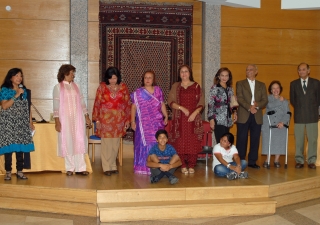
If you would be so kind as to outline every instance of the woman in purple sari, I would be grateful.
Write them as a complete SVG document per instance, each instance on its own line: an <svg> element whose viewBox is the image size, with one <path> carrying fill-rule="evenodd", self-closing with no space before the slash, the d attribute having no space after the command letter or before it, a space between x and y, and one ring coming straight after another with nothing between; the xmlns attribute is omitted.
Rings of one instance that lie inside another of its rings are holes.
<svg viewBox="0 0 320 225"><path fill-rule="evenodd" d="M164 103L163 94L161 88L155 85L155 73L152 71L146 71L142 77L142 87L133 92L131 95L132 106L131 111L131 126L134 131L135 129L134 152L134 173L143 174L150 174L150 169L146 165L147 158L149 151L153 145L157 143L155 136L155 133L160 129L164 129L164 127L167 123L168 117L165 104Z"/></svg>

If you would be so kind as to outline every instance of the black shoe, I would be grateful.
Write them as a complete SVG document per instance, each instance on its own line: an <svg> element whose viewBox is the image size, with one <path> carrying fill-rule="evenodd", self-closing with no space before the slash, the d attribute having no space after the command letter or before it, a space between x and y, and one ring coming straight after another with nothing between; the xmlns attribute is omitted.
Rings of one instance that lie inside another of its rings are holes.
<svg viewBox="0 0 320 225"><path fill-rule="evenodd" d="M150 176L150 183L157 183L159 180L158 176Z"/></svg>
<svg viewBox="0 0 320 225"><path fill-rule="evenodd" d="M86 176L90 174L88 173L90 172L84 171L80 172L75 172L75 174L80 175Z"/></svg>
<svg viewBox="0 0 320 225"><path fill-rule="evenodd" d="M255 169L260 169L260 166L256 164L250 164L247 166Z"/></svg>
<svg viewBox="0 0 320 225"><path fill-rule="evenodd" d="M274 162L274 167L279 168L281 167L281 164L278 162Z"/></svg>
<svg viewBox="0 0 320 225"><path fill-rule="evenodd" d="M118 174L119 174L119 171L117 170L112 170L111 173Z"/></svg>
<svg viewBox="0 0 320 225"><path fill-rule="evenodd" d="M106 171L105 170L104 175L108 176L111 176L112 172L110 171Z"/></svg>

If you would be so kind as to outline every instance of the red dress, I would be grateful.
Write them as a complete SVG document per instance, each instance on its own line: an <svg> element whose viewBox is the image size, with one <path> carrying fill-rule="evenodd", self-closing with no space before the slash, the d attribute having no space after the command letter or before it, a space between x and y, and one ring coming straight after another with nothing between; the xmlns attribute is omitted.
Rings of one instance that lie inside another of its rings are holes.
<svg viewBox="0 0 320 225"><path fill-rule="evenodd" d="M203 129L202 122L200 113L197 115L193 122L188 122L188 118L197 108L202 107L201 100L201 89L199 85L195 82L194 84L185 89L179 84L176 89L176 99L169 103L170 105L174 102L188 109L190 113L188 117L180 110L175 110L173 117L173 121L172 128L170 134L170 140L175 149L182 160L182 168L186 167L185 160L187 163L189 168L193 168L196 164L197 156L199 152L201 152L202 147Z"/></svg>

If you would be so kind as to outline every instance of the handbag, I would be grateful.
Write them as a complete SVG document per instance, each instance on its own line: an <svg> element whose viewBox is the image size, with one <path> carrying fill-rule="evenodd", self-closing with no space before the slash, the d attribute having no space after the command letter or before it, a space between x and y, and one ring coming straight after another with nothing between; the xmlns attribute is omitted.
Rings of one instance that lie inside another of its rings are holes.
<svg viewBox="0 0 320 225"><path fill-rule="evenodd" d="M238 107L239 105L239 104L235 96L233 96L235 95L231 96L230 105L231 108Z"/></svg>

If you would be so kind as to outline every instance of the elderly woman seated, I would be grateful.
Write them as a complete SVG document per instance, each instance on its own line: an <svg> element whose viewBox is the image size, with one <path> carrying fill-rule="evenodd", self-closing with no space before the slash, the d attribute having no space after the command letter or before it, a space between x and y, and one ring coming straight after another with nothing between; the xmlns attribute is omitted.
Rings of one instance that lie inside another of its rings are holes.
<svg viewBox="0 0 320 225"><path fill-rule="evenodd" d="M220 143L219 143L214 146L213 152L214 156L213 165L213 170L215 174L216 175L220 177L226 177L230 180L233 180L237 178L248 178L248 174L246 171L242 171L247 167L247 162L244 160L240 160L240 157L238 156L238 152L236 148L233 144L234 142L234 138L233 134L229 133L226 133L221 136Z"/></svg>

